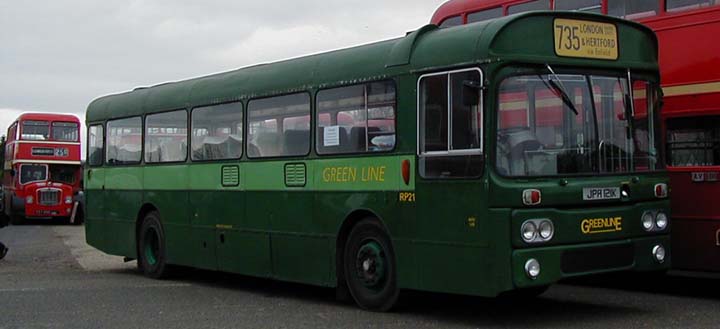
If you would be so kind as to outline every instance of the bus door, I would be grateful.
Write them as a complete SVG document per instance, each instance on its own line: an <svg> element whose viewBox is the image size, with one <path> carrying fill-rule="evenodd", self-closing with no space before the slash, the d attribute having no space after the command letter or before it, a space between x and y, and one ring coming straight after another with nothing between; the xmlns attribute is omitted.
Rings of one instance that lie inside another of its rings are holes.
<svg viewBox="0 0 720 329"><path fill-rule="evenodd" d="M91 125L88 129L87 169L85 170L84 185L84 205L85 225L88 237L93 237L98 238L97 241L88 241L91 245L96 246L100 249L103 244L113 240L108 238L103 238L104 232L94 232L105 226L101 223L105 218L105 169L102 167L104 159L104 129L102 125Z"/></svg>
<svg viewBox="0 0 720 329"><path fill-rule="evenodd" d="M415 251L419 284L432 290L468 291L462 283L477 281L481 276L476 270L482 266L470 266L490 261L481 254L486 240L483 232L489 231L487 218L483 218L487 208L487 188L482 179L484 163L482 129L482 75L479 69L470 69L421 76L418 86L418 117L419 123L418 158L416 186L416 229L418 242Z"/></svg>

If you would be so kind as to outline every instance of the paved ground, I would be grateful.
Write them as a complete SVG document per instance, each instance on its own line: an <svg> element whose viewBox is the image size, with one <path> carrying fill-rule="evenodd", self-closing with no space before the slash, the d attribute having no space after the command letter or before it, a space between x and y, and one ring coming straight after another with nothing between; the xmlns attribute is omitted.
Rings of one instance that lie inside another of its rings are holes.
<svg viewBox="0 0 720 329"><path fill-rule="evenodd" d="M10 227L0 230L0 239L12 249L7 257L0 261L0 328L496 328L519 327L558 328L720 328L720 276L710 275L702 277L670 276L650 279L640 276L605 276L555 285L540 298L522 303L499 300L414 292L404 292L401 306L395 312L382 314L361 311L352 305L337 302L331 289L320 288L204 271L184 270L171 280L159 281L147 279L136 272L134 263L123 263L120 258L104 255L85 245L83 227L65 226L26 225Z"/></svg>

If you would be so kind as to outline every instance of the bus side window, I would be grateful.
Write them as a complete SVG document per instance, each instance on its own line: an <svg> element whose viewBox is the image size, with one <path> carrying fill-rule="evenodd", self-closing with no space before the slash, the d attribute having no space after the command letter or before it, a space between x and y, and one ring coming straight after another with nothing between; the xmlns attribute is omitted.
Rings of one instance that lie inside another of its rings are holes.
<svg viewBox="0 0 720 329"><path fill-rule="evenodd" d="M377 82L323 90L319 91L317 97L318 118L317 123L317 142L316 149L319 154L341 154L390 151L394 149L395 143L395 122L396 98L395 85L393 81Z"/></svg>
<svg viewBox="0 0 720 329"><path fill-rule="evenodd" d="M305 156L310 152L310 94L302 92L294 94L251 100L248 105L248 155L251 158Z"/></svg>
<svg viewBox="0 0 720 329"><path fill-rule="evenodd" d="M146 116L145 133L145 163L152 163L182 162L187 159L187 112L183 110L154 114Z"/></svg>
<svg viewBox="0 0 720 329"><path fill-rule="evenodd" d="M441 28L446 28L450 27L459 26L463 24L463 21L461 16L455 16L446 19L438 26Z"/></svg>
<svg viewBox="0 0 720 329"><path fill-rule="evenodd" d="M99 125L91 125L88 129L88 134L87 138L88 146L88 152L87 161L90 166L102 166L103 161L104 136L103 127L100 123Z"/></svg>
<svg viewBox="0 0 720 329"><path fill-rule="evenodd" d="M193 161L223 160L226 159L237 159L242 156L243 132L243 107L241 102L230 103L208 106L194 108L191 114L191 157Z"/></svg>
<svg viewBox="0 0 720 329"><path fill-rule="evenodd" d="M429 75L421 78L419 92L420 146L419 150L420 162L420 173L425 178L465 178L479 177L482 173L483 166L482 145L482 128L483 122L481 96L481 76L479 71L474 69L459 72L436 74Z"/></svg>
<svg viewBox="0 0 720 329"><path fill-rule="evenodd" d="M659 11L659 0L635 0L631 1L627 0L607 0L608 11L608 15L617 17L636 18L646 17L656 15Z"/></svg>
<svg viewBox="0 0 720 329"><path fill-rule="evenodd" d="M491 19L498 18L503 16L503 7L495 7L497 8L488 9L468 14L467 19L467 23L479 22Z"/></svg>
<svg viewBox="0 0 720 329"><path fill-rule="evenodd" d="M550 10L550 4L549 0L537 0L510 6L508 8L508 15L525 12L531 11L544 10Z"/></svg>
<svg viewBox="0 0 720 329"><path fill-rule="evenodd" d="M129 118L108 121L106 135L107 146L105 159L107 163L112 165L135 164L140 163L142 154L142 118L138 116Z"/></svg>

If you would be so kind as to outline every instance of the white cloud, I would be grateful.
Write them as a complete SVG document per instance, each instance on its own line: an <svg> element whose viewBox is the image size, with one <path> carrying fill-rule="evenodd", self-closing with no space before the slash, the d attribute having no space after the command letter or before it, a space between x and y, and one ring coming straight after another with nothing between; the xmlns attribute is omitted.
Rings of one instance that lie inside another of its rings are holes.
<svg viewBox="0 0 720 329"><path fill-rule="evenodd" d="M296 1L164 0L129 0L122 1L67 0L63 1L0 1L0 98L0 126L3 130L22 111L64 112L82 115L90 101L100 96L167 81L174 81L229 70L254 64L289 58L401 36L427 23L433 12L445 0L350 0L338 1L316 0Z"/></svg>

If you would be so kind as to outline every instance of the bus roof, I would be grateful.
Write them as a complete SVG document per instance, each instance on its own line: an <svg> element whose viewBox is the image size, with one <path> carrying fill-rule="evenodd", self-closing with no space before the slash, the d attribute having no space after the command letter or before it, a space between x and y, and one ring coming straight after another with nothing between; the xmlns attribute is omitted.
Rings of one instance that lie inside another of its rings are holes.
<svg viewBox="0 0 720 329"><path fill-rule="evenodd" d="M167 83L114 95L105 96L95 100L88 106L87 123L119 118L253 98L263 97L382 79L402 74L424 72L443 67L465 67L493 61L518 61L530 63L559 63L571 65L604 67L609 68L630 67L640 69L657 70L657 41L652 31L640 24L602 15L568 12L537 11L518 14L478 23L439 30L436 25L427 25L401 38L268 64L257 65L228 72L177 82ZM619 48L619 58L615 61L604 61L575 58L559 58L554 54L552 22L553 18L573 18L606 22L616 24L623 43Z"/></svg>
<svg viewBox="0 0 720 329"><path fill-rule="evenodd" d="M35 120L40 121L55 121L70 122L79 123L80 122L77 116L71 114L49 113L36 113L24 113L19 116L15 121Z"/></svg>

